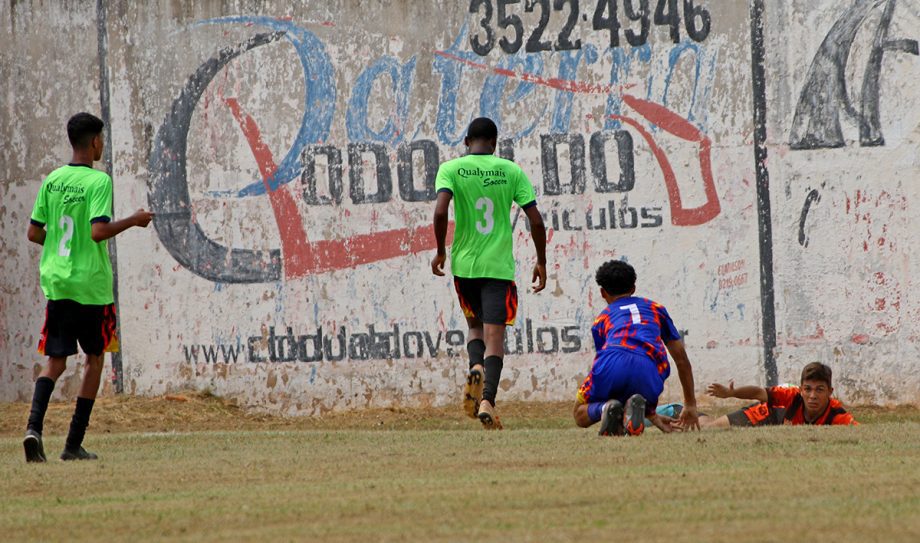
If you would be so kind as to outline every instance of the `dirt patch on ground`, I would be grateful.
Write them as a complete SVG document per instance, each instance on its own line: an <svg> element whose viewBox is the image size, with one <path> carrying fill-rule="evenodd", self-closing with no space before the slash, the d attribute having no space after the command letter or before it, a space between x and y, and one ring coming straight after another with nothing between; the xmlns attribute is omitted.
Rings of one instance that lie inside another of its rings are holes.
<svg viewBox="0 0 920 543"><path fill-rule="evenodd" d="M254 412L243 408L233 402L205 393L189 391L157 397L110 396L99 399L93 413L90 432L106 433L215 431L220 430L307 430L370 429L383 430L442 429L479 430L479 423L466 417L457 406L426 408L391 408L358 410L313 417L287 417ZM559 428L572 427L571 402L501 402L498 409L507 428ZM851 410L861 423L901 421L920 421L920 408L909 406L890 408L860 406ZM26 402L0 403L0 436L19 436L24 430L30 406ZM73 402L51 402L45 421L45 434L62 434L66 432L73 409ZM707 410L714 415L724 414L727 408Z"/></svg>
<svg viewBox="0 0 920 543"><path fill-rule="evenodd" d="M327 429L476 429L479 424L463 415L458 406L427 408L381 408L332 413L315 417L289 417L260 413L244 409L233 402L205 393L189 391L170 395L151 397L113 396L99 398L93 411L90 432L122 433L127 432L178 432L212 430L292 430ZM501 416L508 421L527 422L526 427L559 426L570 417L571 406L568 402L550 403L506 402L500 405ZM24 430L30 407L26 402L0 403L0 436L20 435ZM51 402L45 419L45 433L65 433L73 410L72 402Z"/></svg>

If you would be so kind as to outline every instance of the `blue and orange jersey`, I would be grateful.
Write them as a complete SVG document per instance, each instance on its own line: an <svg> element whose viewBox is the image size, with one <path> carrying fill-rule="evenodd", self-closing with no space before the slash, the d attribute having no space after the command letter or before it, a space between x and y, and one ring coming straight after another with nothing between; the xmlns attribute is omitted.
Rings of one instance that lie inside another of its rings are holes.
<svg viewBox="0 0 920 543"><path fill-rule="evenodd" d="M649 299L637 297L624 297L616 300L605 308L595 320L592 330L597 355L613 349L621 349L645 354L655 363L661 376L670 372L668 357L664 342L682 339L665 307Z"/></svg>

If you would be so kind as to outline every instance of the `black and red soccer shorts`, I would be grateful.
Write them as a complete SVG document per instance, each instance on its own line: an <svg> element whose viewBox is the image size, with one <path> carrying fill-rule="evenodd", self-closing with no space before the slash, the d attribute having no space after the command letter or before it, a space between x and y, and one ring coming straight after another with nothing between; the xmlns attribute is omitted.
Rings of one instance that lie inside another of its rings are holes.
<svg viewBox="0 0 920 543"><path fill-rule="evenodd" d="M454 283L460 305L466 318L476 318L486 324L491 324L513 326L516 318L518 303L516 284L512 281L487 278L468 278L454 277Z"/></svg>
<svg viewBox="0 0 920 543"><path fill-rule="evenodd" d="M727 417L731 426L740 427L751 427L777 425L782 424L785 413L785 409L781 408L771 407L766 403L762 402L749 406L728 414Z"/></svg>
<svg viewBox="0 0 920 543"><path fill-rule="evenodd" d="M106 352L118 352L118 341L116 335L116 313L114 304L102 305L85 305L72 300L49 300L46 307L46 318L38 345L38 352L49 357L65 357L77 354L77 343L85 354L98 356Z"/></svg>

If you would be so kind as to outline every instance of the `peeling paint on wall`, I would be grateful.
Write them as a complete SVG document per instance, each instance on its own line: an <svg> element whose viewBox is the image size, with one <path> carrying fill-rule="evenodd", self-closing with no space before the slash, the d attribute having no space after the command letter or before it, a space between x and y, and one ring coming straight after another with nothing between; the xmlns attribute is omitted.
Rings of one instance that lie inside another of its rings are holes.
<svg viewBox="0 0 920 543"><path fill-rule="evenodd" d="M448 280L431 276L428 264L434 245L430 222L437 164L461 154L463 131L471 118L488 114L500 127L499 154L519 162L534 184L549 232L549 289L538 295L522 294L518 324L508 332L503 397L538 400L570 399L593 360L588 328L603 305L592 276L597 266L610 258L625 258L637 268L640 292L664 303L685 335L698 382L732 378L739 382L794 381L802 365L816 359L833 365L843 399L891 403L920 401L920 370L917 366L920 306L910 293L918 270L911 207L920 200L914 156L918 137L916 10L906 1L627 2L590 0L512 4L502 27L493 1L370 4L340 0L318 6L304 2L268 4L257 14L232 3L143 10L123 1L108 3L107 26L113 172L119 217L145 205L157 213L153 229L127 232L118 239L125 392L152 395L184 387L207 388L263 409L308 414L363 406L445 404L458 400L464 369L466 327ZM66 147L45 145L33 169L6 167L0 202L4 240L9 269L33 269L32 275L4 274L0 350L23 363L0 368L0 399L21 398L30 391L37 357L29 354L40 315L36 257L15 225L25 221L40 178L66 156ZM0 39L0 67L16 69L7 47L42 39L40 28L67 14L46 6L20 7L0 19L17 22L16 31ZM34 149L70 115L74 103L63 90L49 97L51 119L34 131L18 115L0 124L0 135ZM762 22L763 107L755 110L751 30ZM527 220L513 214L518 270L531 266ZM0 87L17 99L52 76L41 71ZM98 99L97 80L80 82L89 111ZM679 400L679 386L665 395Z"/></svg>

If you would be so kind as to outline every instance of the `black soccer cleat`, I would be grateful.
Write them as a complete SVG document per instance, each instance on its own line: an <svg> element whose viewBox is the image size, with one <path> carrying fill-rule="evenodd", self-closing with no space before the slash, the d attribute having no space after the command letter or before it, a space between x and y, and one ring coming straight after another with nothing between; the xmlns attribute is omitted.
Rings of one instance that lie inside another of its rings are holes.
<svg viewBox="0 0 920 543"><path fill-rule="evenodd" d="M28 429L24 439L23 444L26 460L28 462L46 462L47 460L44 452L41 434L32 429Z"/></svg>
<svg viewBox="0 0 920 543"><path fill-rule="evenodd" d="M624 425L626 434L632 436L636 436L640 435L644 432L645 426L644 422L645 418L646 400L641 394L635 394L627 400L626 409L626 413Z"/></svg>
<svg viewBox="0 0 920 543"><path fill-rule="evenodd" d="M94 460L98 458L96 454L86 451L82 446L77 449L71 449L65 448L61 454L60 459L65 461L76 460Z"/></svg>
<svg viewBox="0 0 920 543"><path fill-rule="evenodd" d="M617 400L613 399L606 402L603 408L598 435L603 436L621 436L624 434L623 419L624 409L622 404Z"/></svg>

